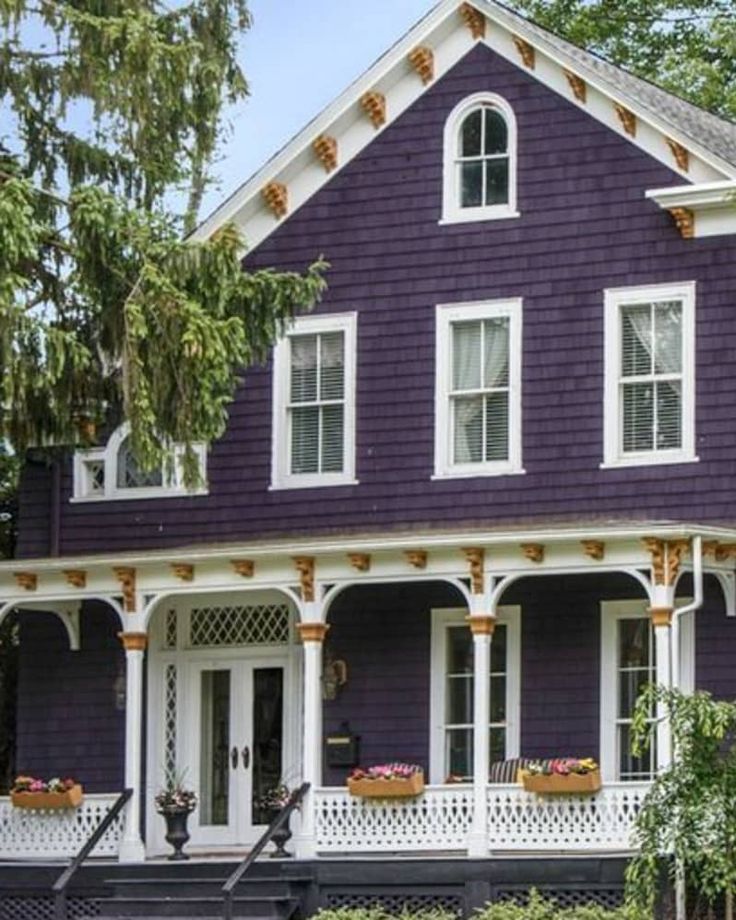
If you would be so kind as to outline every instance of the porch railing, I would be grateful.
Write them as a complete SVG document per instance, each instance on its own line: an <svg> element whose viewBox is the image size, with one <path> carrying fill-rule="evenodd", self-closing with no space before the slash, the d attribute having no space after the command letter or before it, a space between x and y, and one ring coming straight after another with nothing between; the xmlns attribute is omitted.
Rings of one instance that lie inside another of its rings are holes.
<svg viewBox="0 0 736 920"><path fill-rule="evenodd" d="M35 858L67 858L81 848L112 807L117 797L117 793L85 794L83 802L78 808L55 811L40 811L12 807L9 797L0 797L0 859ZM119 815L96 846L93 855L97 857L117 857L123 830L123 816Z"/></svg>
<svg viewBox="0 0 736 920"><path fill-rule="evenodd" d="M490 785L487 789L487 839L489 852L626 852L634 849L633 822L648 788L646 783L607 784L594 796L540 796L527 792L517 785ZM422 797L410 800L367 800L351 796L345 789L323 788L315 791L316 849L320 853L442 851L466 852L472 819L474 793L469 785L427 786Z"/></svg>

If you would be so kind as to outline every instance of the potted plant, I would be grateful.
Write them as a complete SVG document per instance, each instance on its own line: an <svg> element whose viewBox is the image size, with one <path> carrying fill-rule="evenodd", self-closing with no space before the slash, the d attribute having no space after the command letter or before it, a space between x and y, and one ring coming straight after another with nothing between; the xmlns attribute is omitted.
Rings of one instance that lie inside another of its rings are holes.
<svg viewBox="0 0 736 920"><path fill-rule="evenodd" d="M265 790L258 800L259 807L269 816L269 824L273 821L290 800L291 790L286 783L281 782L276 785ZM272 839L276 848L270 858L289 858L293 855L285 850L285 846L292 835L289 824L290 816L286 816L284 823L273 832Z"/></svg>
<svg viewBox="0 0 736 920"><path fill-rule="evenodd" d="M422 766L398 762L375 765L365 769L357 768L351 773L347 780L348 789L351 795L369 798L393 798L414 797L420 795L424 788L424 778Z"/></svg>
<svg viewBox="0 0 736 920"><path fill-rule="evenodd" d="M167 829L166 840L173 847L174 851L167 859L171 860L184 860L190 858L181 851L190 837L187 827L188 817L196 807L197 803L196 792L183 787L181 778L174 777L168 782L165 788L155 796L155 805L157 812L164 817Z"/></svg>
<svg viewBox="0 0 736 920"><path fill-rule="evenodd" d="M72 778L53 778L47 781L29 776L18 776L15 780L11 790L11 801L13 806L21 808L50 810L79 807L83 799L83 790L81 785Z"/></svg>
<svg viewBox="0 0 736 920"><path fill-rule="evenodd" d="M519 773L525 790L543 794L589 794L597 792L601 787L600 768L593 758L559 758L540 763L531 763Z"/></svg>

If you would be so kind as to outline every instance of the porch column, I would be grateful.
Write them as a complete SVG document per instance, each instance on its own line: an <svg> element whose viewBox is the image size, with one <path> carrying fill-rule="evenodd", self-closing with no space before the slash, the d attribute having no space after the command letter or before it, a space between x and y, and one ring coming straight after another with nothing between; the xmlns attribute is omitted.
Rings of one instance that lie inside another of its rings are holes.
<svg viewBox="0 0 736 920"><path fill-rule="evenodd" d="M490 677L491 643L496 621L495 616L474 614L468 617L467 621L473 635L474 669L473 776L473 818L468 841L468 856L473 857L485 857L488 851L487 816L487 796L490 744L489 735L490 713Z"/></svg>
<svg viewBox="0 0 736 920"><path fill-rule="evenodd" d="M672 638L673 606L654 606L649 609L653 627L655 646L656 668L656 683L668 689L672 687L673 667L673 649ZM661 772L670 766L672 759L672 745L671 726L662 705L657 708L657 771Z"/></svg>
<svg viewBox="0 0 736 920"><path fill-rule="evenodd" d="M318 610L312 609L304 612L314 617L312 621L302 622L296 626L304 647L304 715L303 738L303 781L311 784L301 810L301 829L296 842L297 857L302 858L313 858L316 852L315 829L315 799L314 790L322 783L322 694L321 687L323 642L329 626L317 618ZM304 607L317 608L313 601Z"/></svg>
<svg viewBox="0 0 736 920"><path fill-rule="evenodd" d="M126 807L124 831L119 853L119 862L143 862L145 858L145 849L140 832L140 807L142 779L141 773L143 716L143 676L144 654L147 642L147 634L143 632L124 632L119 634L125 650L126 662L126 709L125 732L125 787L133 790L133 794Z"/></svg>

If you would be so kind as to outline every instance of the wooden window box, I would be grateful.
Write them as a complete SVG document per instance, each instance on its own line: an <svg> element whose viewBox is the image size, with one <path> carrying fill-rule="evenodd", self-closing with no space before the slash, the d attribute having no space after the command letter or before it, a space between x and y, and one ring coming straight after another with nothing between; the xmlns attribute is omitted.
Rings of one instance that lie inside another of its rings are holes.
<svg viewBox="0 0 736 920"><path fill-rule="evenodd" d="M601 778L599 769L586 774L557 774L545 775L539 774L533 775L521 770L521 779L525 790L545 795L568 794L591 794L601 790Z"/></svg>
<svg viewBox="0 0 736 920"><path fill-rule="evenodd" d="M405 779L385 779L381 778L375 779L368 779L364 778L356 779L348 778L347 782L349 793L354 796L358 796L366 798L397 798L414 797L420 795L424 789L424 778L422 773L415 773Z"/></svg>
<svg viewBox="0 0 736 920"><path fill-rule="evenodd" d="M83 797L82 785L77 784L63 792L11 792L11 800L13 807L41 810L54 810L78 807L82 803Z"/></svg>

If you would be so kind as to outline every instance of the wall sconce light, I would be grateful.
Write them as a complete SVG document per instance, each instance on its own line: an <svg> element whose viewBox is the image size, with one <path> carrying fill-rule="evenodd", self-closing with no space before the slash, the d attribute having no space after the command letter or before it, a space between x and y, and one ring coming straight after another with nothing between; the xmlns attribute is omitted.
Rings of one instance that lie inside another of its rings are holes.
<svg viewBox="0 0 736 920"><path fill-rule="evenodd" d="M332 659L328 652L325 658L322 677L322 695L324 700L336 700L340 689L347 683L348 675L348 670L346 661L342 659Z"/></svg>

